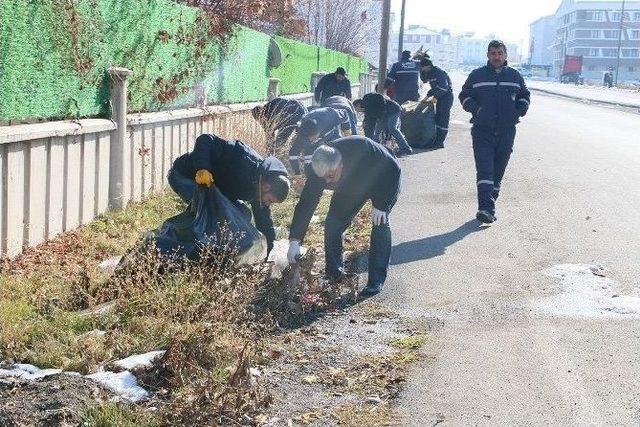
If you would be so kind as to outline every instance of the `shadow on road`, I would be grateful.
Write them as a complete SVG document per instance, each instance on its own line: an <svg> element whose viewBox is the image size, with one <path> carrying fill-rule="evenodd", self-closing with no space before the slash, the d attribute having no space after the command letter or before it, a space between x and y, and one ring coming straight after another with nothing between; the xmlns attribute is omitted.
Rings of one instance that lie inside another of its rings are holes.
<svg viewBox="0 0 640 427"><path fill-rule="evenodd" d="M433 236L399 244L393 247L391 258L391 265L398 265L420 260L424 260L443 255L447 247L461 240L468 235L488 228L480 224L477 220L473 219L463 224L454 230L441 235Z"/></svg>

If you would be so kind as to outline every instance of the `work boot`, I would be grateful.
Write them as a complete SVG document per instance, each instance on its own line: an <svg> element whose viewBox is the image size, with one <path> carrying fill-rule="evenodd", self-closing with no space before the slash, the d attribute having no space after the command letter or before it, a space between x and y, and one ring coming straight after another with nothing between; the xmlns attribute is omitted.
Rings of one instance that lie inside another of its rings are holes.
<svg viewBox="0 0 640 427"><path fill-rule="evenodd" d="M361 291L361 295L364 296L372 296L377 294L381 292L382 288L382 284L367 284L367 286Z"/></svg>
<svg viewBox="0 0 640 427"><path fill-rule="evenodd" d="M404 149L400 149L396 152L396 156L399 157L406 156L404 155L409 155L413 154L413 150L410 148L406 148Z"/></svg>
<svg viewBox="0 0 640 427"><path fill-rule="evenodd" d="M497 219L494 214L491 213L487 211L481 210L479 211L478 211L476 215L476 219L481 222L487 224L493 223Z"/></svg>

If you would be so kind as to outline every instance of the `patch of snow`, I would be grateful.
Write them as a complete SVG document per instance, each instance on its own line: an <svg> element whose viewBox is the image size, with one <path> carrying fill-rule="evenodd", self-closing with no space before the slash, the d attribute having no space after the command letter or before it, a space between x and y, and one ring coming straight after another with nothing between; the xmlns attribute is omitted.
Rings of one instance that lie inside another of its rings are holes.
<svg viewBox="0 0 640 427"><path fill-rule="evenodd" d="M451 119L450 124L455 125L470 126L470 123L460 120L452 120Z"/></svg>
<svg viewBox="0 0 640 427"><path fill-rule="evenodd" d="M153 362L164 355L165 351L162 350L158 351L152 351L147 353L134 355L128 357L117 361L113 363L113 365L124 370L148 369L153 367Z"/></svg>
<svg viewBox="0 0 640 427"><path fill-rule="evenodd" d="M43 378L52 375L60 374L63 370L59 369L41 369L29 364L13 364L15 365L10 365L6 368L0 368L0 378L19 378L27 380L33 380Z"/></svg>
<svg viewBox="0 0 640 427"><path fill-rule="evenodd" d="M543 271L548 276L560 279L561 293L548 297L537 303L536 307L545 313L550 315L564 317L600 318L613 317L640 317L640 297L628 295L621 295L616 291L617 283L613 280L604 276L604 269L598 265L582 264L562 264Z"/></svg>
<svg viewBox="0 0 640 427"><path fill-rule="evenodd" d="M106 272L111 272L115 271L116 268L120 262L122 258L122 256L115 256L105 260L98 265L98 267L101 271Z"/></svg>
<svg viewBox="0 0 640 427"><path fill-rule="evenodd" d="M93 380L122 397L132 402L138 402L147 399L149 396L149 392L137 385L137 379L131 372L127 371L116 373L108 371L103 371L88 375L85 377Z"/></svg>

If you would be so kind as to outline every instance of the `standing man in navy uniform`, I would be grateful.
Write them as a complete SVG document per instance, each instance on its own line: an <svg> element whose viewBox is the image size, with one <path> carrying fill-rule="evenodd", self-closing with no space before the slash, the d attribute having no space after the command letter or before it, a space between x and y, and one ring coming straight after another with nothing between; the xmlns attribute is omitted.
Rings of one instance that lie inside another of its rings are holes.
<svg viewBox="0 0 640 427"><path fill-rule="evenodd" d="M393 64L389 72L388 77L394 81L394 101L401 105L408 100L417 101L419 100L420 61L415 60L411 58L411 52L407 50L402 51L401 60Z"/></svg>
<svg viewBox="0 0 640 427"><path fill-rule="evenodd" d="M530 104L530 94L520 73L507 65L507 50L503 41L493 40L488 45L488 64L471 72L463 86L459 98L464 110L471 113L473 148L477 174L478 210L475 218L484 223L491 223L495 221L495 202L499 195L501 182L512 151L516 132L516 125L527 112Z"/></svg>
<svg viewBox="0 0 640 427"><path fill-rule="evenodd" d="M319 81L314 91L314 97L317 102L322 103L328 98L334 96L342 96L350 100L352 99L351 84L349 80L346 76L346 70L342 67L338 67L335 72L324 75Z"/></svg>
<svg viewBox="0 0 640 427"><path fill-rule="evenodd" d="M424 57L421 61L421 71L420 75L421 79L424 83L429 83L431 87L427 94L428 97L433 97L435 106L436 138L434 142L434 148L444 148L444 142L448 133L448 129L450 118L450 113L453 103L453 90L451 81L447 73L439 67L433 65L431 59Z"/></svg>

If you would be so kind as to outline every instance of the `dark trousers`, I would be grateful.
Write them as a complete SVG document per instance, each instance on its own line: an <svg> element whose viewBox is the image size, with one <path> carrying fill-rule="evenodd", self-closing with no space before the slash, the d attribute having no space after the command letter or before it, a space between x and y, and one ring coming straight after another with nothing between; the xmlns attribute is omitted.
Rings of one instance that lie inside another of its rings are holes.
<svg viewBox="0 0 640 427"><path fill-rule="evenodd" d="M499 195L500 187L513 147L516 131L515 126L508 127L503 129L493 129L474 126L472 130L473 147L477 176L478 202L478 209L495 214L495 202Z"/></svg>
<svg viewBox="0 0 640 427"><path fill-rule="evenodd" d="M453 103L453 93L449 93L437 100L435 111L436 137L434 144L438 145L444 144L446 137L447 137L450 119L450 113Z"/></svg>
<svg viewBox="0 0 640 427"><path fill-rule="evenodd" d="M183 175L175 169L171 168L168 173L167 178L170 186L185 203L189 204L193 199L197 185L194 179L189 178ZM250 222L251 221L252 215L251 209L243 202L239 200L230 200Z"/></svg>
<svg viewBox="0 0 640 427"><path fill-rule="evenodd" d="M325 253L326 263L325 268L327 276L331 279L340 279L344 274L343 243L343 235L355 216L361 209L368 199L357 198L350 194L338 194L334 193L326 219L324 228L325 234ZM382 285L386 280L391 251L391 231L389 223L372 227L370 238L368 273L368 285Z"/></svg>

